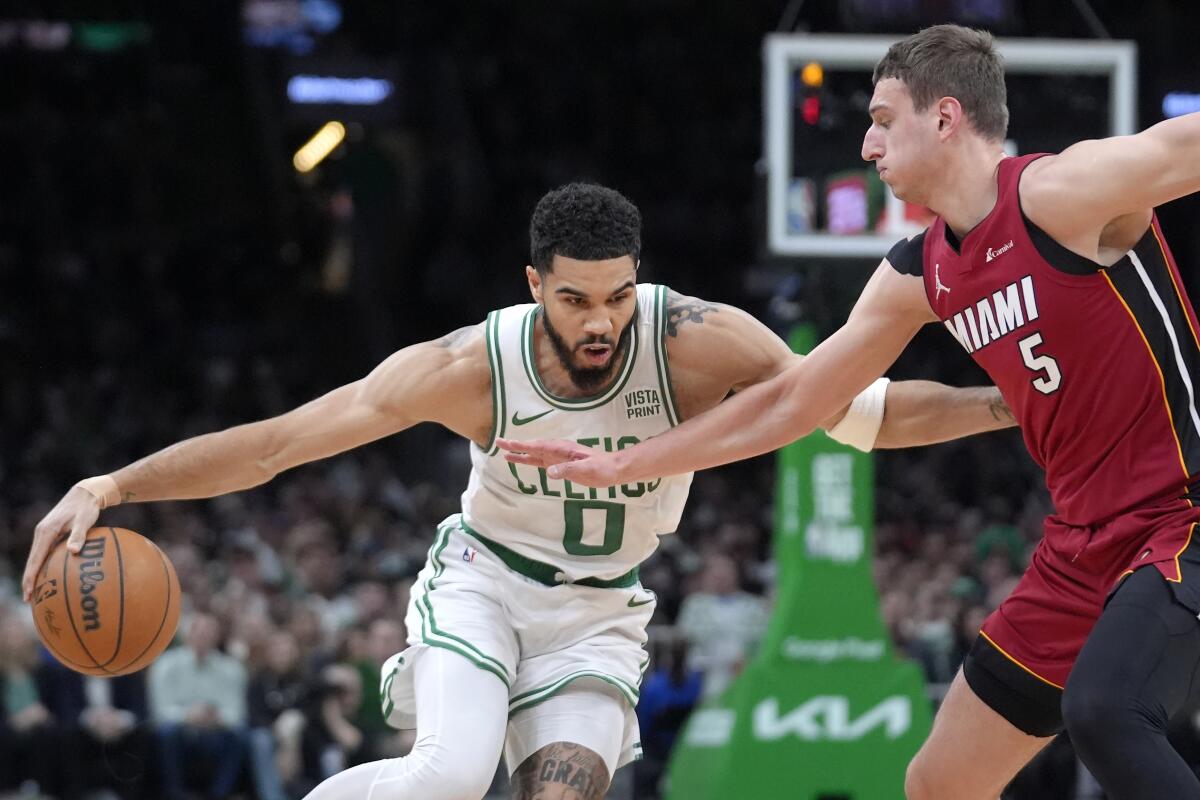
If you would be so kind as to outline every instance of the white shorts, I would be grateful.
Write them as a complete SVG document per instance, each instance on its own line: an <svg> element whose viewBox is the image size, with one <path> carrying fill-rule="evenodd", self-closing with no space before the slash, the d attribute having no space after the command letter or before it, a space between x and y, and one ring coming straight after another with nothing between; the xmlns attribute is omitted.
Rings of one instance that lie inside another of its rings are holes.
<svg viewBox="0 0 1200 800"><path fill-rule="evenodd" d="M426 564L413 585L406 617L410 649L395 655L383 666L381 696L385 717L394 728L413 728L417 703L410 669L416 648L437 647L457 652L505 683L509 693L509 729L505 745L505 758L510 774L529 756L547 744L566 740L598 751L620 753L616 764L608 763L610 773L641 756L640 734L634 709L649 656L645 650L646 628L656 606L656 596L637 583L627 588L597 588L572 584L546 585L514 571L462 528L458 514L442 523ZM625 700L624 729L603 732L609 739L589 745L601 731L573 729L572 718L541 705L570 686L576 709L589 686L595 690L596 703L611 705L613 695Z"/></svg>

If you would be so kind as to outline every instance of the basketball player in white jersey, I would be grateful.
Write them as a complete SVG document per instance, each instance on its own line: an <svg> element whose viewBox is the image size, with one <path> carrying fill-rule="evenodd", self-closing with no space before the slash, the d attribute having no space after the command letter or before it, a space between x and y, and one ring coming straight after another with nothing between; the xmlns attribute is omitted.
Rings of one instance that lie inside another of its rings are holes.
<svg viewBox="0 0 1200 800"><path fill-rule="evenodd" d="M210 497L262 484L283 470L359 446L425 421L438 422L470 441L473 466L459 513L441 523L406 610L410 647L384 665L380 697L391 724L418 729L414 750L406 757L358 765L327 780L310 793L311 800L477 800L485 794L501 754L510 770L516 799L588 800L603 797L614 769L638 757L638 728L633 710L648 657L643 647L656 596L638 582L638 566L678 524L692 476L685 475L593 490L552 479L535 464L512 464L497 453L502 437L567 439L602 450L621 450L712 408L732 393L776 376L797 358L780 339L743 311L674 294L662 286L637 283L641 219L637 208L615 190L575 183L549 193L538 204L531 223L532 264L525 271L534 303L493 311L484 323L396 352L366 377L278 417L186 440L110 474L79 482L38 525L22 584L27 601L51 544L65 531L76 550L104 507L115 503ZM995 389L955 389L927 382L877 383L825 424L834 436L863 448L925 444L1013 424Z"/></svg>

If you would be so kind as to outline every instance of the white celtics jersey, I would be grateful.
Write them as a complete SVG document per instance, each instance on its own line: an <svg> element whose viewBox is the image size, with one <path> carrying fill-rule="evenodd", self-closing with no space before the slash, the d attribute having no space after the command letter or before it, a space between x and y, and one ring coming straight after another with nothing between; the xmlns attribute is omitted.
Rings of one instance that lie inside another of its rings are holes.
<svg viewBox="0 0 1200 800"><path fill-rule="evenodd" d="M610 579L622 575L646 559L656 548L658 535L674 532L680 519L692 478L690 474L602 489L574 486L568 481L549 478L544 469L510 464L490 441L486 450L471 446L472 470L468 487L462 496L463 520L472 530L524 556L558 567L570 581L586 578ZM534 325L543 308L533 303L492 311L486 322L487 348L492 377L494 417L493 439L567 439L607 451L620 450L667 430L678 422L665 352L666 286L644 284L637 287L638 311L631 330L628 354L610 388L590 398L561 398L550 393L537 374L533 343Z"/></svg>

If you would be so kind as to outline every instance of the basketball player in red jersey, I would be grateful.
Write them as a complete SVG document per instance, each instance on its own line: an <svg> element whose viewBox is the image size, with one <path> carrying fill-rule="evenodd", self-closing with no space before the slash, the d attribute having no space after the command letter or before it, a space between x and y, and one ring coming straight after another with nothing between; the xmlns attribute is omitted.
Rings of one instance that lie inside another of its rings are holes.
<svg viewBox="0 0 1200 800"><path fill-rule="evenodd" d="M1009 598L987 619L906 778L909 799L994 800L1014 774L1065 726L1078 753L1112 798L1200 798L1200 782L1165 739L1167 720L1182 707L1200 662L1200 541L1192 541L1200 510L1193 505L1200 471L1200 421L1192 376L1200 375L1198 324L1152 208L1200 189L1200 113L1163 122L1137 135L1077 143L1060 154L1006 158L1002 148L1008 120L1003 66L987 33L946 25L925 30L894 45L878 65L862 154L900 198L930 207L939 217L925 232L894 247L868 283L845 325L799 365L658 437L619 453L597 454L557 442L508 443L513 459L553 466L551 475L603 487L709 467L771 450L805 435L887 369L922 325L939 321L995 381L1018 420L1032 457L1044 468L1055 508L1024 578Z"/></svg>

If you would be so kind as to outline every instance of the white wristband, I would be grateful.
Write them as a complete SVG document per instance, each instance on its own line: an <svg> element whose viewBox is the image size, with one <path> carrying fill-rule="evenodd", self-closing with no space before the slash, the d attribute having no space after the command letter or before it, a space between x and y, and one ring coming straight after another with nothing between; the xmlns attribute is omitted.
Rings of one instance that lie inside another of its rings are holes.
<svg viewBox="0 0 1200 800"><path fill-rule="evenodd" d="M887 386L891 381L887 378L880 378L855 397L843 419L827 432L830 437L837 441L865 452L872 450L882 423L885 407L885 398Z"/></svg>
<svg viewBox="0 0 1200 800"><path fill-rule="evenodd" d="M115 479L107 475L88 478L80 481L74 485L93 495L100 502L101 510L121 503L121 494Z"/></svg>

